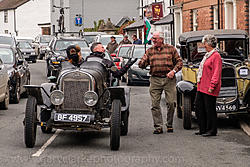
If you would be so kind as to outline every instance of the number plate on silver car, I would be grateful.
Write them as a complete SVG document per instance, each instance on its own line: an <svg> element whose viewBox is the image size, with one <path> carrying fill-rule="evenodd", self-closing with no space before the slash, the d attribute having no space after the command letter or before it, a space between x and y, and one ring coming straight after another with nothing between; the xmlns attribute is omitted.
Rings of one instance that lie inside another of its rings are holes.
<svg viewBox="0 0 250 167"><path fill-rule="evenodd" d="M71 114L59 113L55 113L54 117L54 121L70 122L79 122L86 123L90 123L90 115L82 114Z"/></svg>

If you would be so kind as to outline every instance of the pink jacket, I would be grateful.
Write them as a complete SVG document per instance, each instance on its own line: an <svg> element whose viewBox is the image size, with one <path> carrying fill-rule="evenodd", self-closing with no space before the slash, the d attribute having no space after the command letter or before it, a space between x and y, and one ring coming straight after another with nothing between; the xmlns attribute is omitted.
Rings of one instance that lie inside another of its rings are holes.
<svg viewBox="0 0 250 167"><path fill-rule="evenodd" d="M203 93L217 97L219 94L219 93L221 86L221 80L222 64L222 60L220 55L218 52L214 52L205 62L203 68L202 76L200 81L197 85L197 90ZM208 91L209 89L213 89L212 93L209 93Z"/></svg>

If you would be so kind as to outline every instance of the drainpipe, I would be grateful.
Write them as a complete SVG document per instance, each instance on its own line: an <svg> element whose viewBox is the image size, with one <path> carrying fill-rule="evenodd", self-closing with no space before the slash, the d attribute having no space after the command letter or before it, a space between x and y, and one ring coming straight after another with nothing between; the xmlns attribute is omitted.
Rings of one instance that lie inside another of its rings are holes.
<svg viewBox="0 0 250 167"><path fill-rule="evenodd" d="M16 26L16 12L14 8L14 31L16 36L18 36Z"/></svg>
<svg viewBox="0 0 250 167"><path fill-rule="evenodd" d="M218 7L217 5L218 11L218 29L220 29L220 0L218 0L218 5L217 3Z"/></svg>

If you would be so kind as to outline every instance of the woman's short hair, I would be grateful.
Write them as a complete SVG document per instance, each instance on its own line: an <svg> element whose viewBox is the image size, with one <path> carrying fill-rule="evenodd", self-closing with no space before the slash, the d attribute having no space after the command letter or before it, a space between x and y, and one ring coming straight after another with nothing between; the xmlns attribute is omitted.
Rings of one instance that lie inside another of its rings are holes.
<svg viewBox="0 0 250 167"><path fill-rule="evenodd" d="M207 44L213 48L215 48L217 44L217 39L214 35L208 34L209 35L205 35L202 40L203 45L206 41Z"/></svg>

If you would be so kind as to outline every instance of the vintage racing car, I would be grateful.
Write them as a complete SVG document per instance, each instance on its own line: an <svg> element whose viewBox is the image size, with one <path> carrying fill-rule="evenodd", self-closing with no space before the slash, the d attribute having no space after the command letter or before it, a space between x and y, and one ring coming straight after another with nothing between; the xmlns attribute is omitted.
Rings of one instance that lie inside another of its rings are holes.
<svg viewBox="0 0 250 167"><path fill-rule="evenodd" d="M29 96L27 101L24 122L24 137L26 146L31 148L35 145L37 125L40 125L43 133L50 133L53 128L58 129L83 131L88 129L95 130L99 130L110 127L110 146L111 150L118 150L120 145L120 135L127 135L128 131L129 106L130 104L130 89L127 87L116 86L112 75L109 70L117 70L116 67L108 69L102 63L94 61L88 61L83 63L80 67L76 67L68 62L63 62L63 67L59 75L56 83L44 83L40 85L30 85L24 86L27 88ZM40 114L37 107L40 106Z"/></svg>

